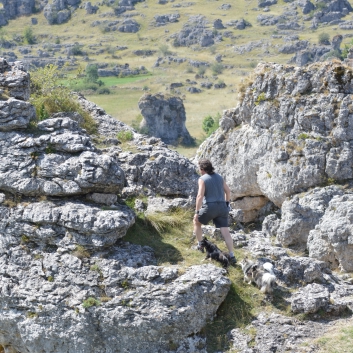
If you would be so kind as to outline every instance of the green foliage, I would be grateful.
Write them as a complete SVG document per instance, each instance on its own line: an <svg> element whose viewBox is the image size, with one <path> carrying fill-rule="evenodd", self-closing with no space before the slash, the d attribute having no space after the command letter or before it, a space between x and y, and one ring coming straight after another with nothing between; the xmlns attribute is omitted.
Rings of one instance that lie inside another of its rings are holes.
<svg viewBox="0 0 353 353"><path fill-rule="evenodd" d="M71 49L71 54L75 56L85 55L84 54L82 50L82 46L78 43L75 43Z"/></svg>
<svg viewBox="0 0 353 353"><path fill-rule="evenodd" d="M264 92L261 92L258 96L255 102L255 105L257 105L266 100L266 96Z"/></svg>
<svg viewBox="0 0 353 353"><path fill-rule="evenodd" d="M330 39L330 35L328 33L324 32L319 34L318 39L319 44L325 44L329 43Z"/></svg>
<svg viewBox="0 0 353 353"><path fill-rule="evenodd" d="M97 65L93 64L90 64L86 66L85 73L85 80L88 82L96 83L98 79L98 69Z"/></svg>
<svg viewBox="0 0 353 353"><path fill-rule="evenodd" d="M36 39L34 35L33 30L31 27L26 27L23 34L25 43L31 45L36 43Z"/></svg>
<svg viewBox="0 0 353 353"><path fill-rule="evenodd" d="M50 282L54 282L54 277L52 276L50 276L46 279Z"/></svg>
<svg viewBox="0 0 353 353"><path fill-rule="evenodd" d="M191 66L187 66L186 71L186 73L193 73L194 71L193 72L193 67Z"/></svg>
<svg viewBox="0 0 353 353"><path fill-rule="evenodd" d="M117 134L117 138L122 142L124 142L131 141L133 138L133 133L130 131L121 131Z"/></svg>
<svg viewBox="0 0 353 353"><path fill-rule="evenodd" d="M164 44L160 46L159 49L160 53L164 56L167 56L172 54L172 52L170 50L168 45Z"/></svg>
<svg viewBox="0 0 353 353"><path fill-rule="evenodd" d="M93 297L90 297L83 301L83 305L82 303L83 308L88 308L94 306L100 306L101 304L101 302L97 299Z"/></svg>
<svg viewBox="0 0 353 353"><path fill-rule="evenodd" d="M321 2L316 3L316 8L317 10L321 10L327 7L327 4L323 1L319 1Z"/></svg>
<svg viewBox="0 0 353 353"><path fill-rule="evenodd" d="M111 92L109 88L105 87L101 88L99 88L97 92L99 94L110 94Z"/></svg>
<svg viewBox="0 0 353 353"><path fill-rule="evenodd" d="M223 65L220 63L214 63L211 68L214 75L217 75L222 74L222 73L224 69Z"/></svg>
<svg viewBox="0 0 353 353"><path fill-rule="evenodd" d="M325 57L326 59L331 58L336 58L341 60L342 58L342 56L339 50L331 50L330 52L325 55Z"/></svg>
<svg viewBox="0 0 353 353"><path fill-rule="evenodd" d="M302 133L298 135L298 139L300 139L304 140L310 138L310 135L309 135L305 133Z"/></svg>
<svg viewBox="0 0 353 353"><path fill-rule="evenodd" d="M206 72L206 67L204 66L199 66L198 69L198 74L200 75L204 75Z"/></svg>
<svg viewBox="0 0 353 353"><path fill-rule="evenodd" d="M38 120L43 120L47 118L52 114L58 112L78 112L83 117L84 121L81 125L82 128L86 129L88 133L94 134L97 130L97 125L93 118L88 113L82 109L72 93L68 88L58 83L59 77L58 67L52 64L31 72L31 96L30 101L34 106L36 110Z"/></svg>
<svg viewBox="0 0 353 353"><path fill-rule="evenodd" d="M208 137L209 136L215 131L218 129L219 125L220 114L218 112L217 114L214 118L210 115L207 116L203 119L202 124L202 128Z"/></svg>

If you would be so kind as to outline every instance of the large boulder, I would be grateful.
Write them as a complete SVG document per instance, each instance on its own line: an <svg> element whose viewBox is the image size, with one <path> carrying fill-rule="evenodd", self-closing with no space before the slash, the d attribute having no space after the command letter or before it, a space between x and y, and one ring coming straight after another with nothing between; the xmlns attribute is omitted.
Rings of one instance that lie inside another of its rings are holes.
<svg viewBox="0 0 353 353"><path fill-rule="evenodd" d="M189 145L193 143L193 140L186 128L185 124L186 120L186 115L184 106L182 100L178 97L165 96L161 94L145 94L139 101L138 105L142 115L143 119L140 125L141 129L147 130L149 135L161 138L166 143L175 145L179 143Z"/></svg>
<svg viewBox="0 0 353 353"><path fill-rule="evenodd" d="M334 269L339 267L341 270L350 272L353 271L353 237L352 233L353 219L353 206L352 208L353 197L352 193L347 195L336 195L331 201L319 224L312 230L310 232L307 245L309 250L309 256L328 263Z"/></svg>
<svg viewBox="0 0 353 353"><path fill-rule="evenodd" d="M306 249L307 240L310 232L319 223L325 212L332 198L336 195L343 195L343 190L335 185L323 188L316 188L306 193L293 196L292 198L286 199L282 205L282 214L280 226L277 232L277 240L284 246L298 246Z"/></svg>
<svg viewBox="0 0 353 353"><path fill-rule="evenodd" d="M230 280L222 275L222 269L210 265L196 266L189 269L183 274L178 274L178 268L157 267L150 248L128 245L120 247L112 247L109 252L101 253L105 257L78 258L78 252L63 252L41 251L34 248L30 250L29 245L12 248L0 256L0 296L2 304L0 311L0 345L12 352L83 352L92 353L97 352L98 345L100 352L110 352L117 347L123 347L129 351L150 353L160 351L169 352L171 343L178 347L184 339L200 331L207 321L214 316L219 305L225 298L230 287Z"/></svg>
<svg viewBox="0 0 353 353"><path fill-rule="evenodd" d="M247 196L264 196L280 207L287 197L330 181L345 181L353 178L352 137L353 116L351 102L351 96L353 92L352 69L337 63L314 64L304 69L297 67L260 63L253 74L253 82L240 88L240 103L237 108L225 114L224 119L232 123L225 124L221 120L219 129L201 145L197 153L197 158L209 158L219 173L224 176L231 189L231 199L235 200Z"/></svg>
<svg viewBox="0 0 353 353"><path fill-rule="evenodd" d="M44 15L50 25L55 24L61 24L67 21L71 18L72 11L77 7L81 0L50 0L50 3L49 0L43 10Z"/></svg>

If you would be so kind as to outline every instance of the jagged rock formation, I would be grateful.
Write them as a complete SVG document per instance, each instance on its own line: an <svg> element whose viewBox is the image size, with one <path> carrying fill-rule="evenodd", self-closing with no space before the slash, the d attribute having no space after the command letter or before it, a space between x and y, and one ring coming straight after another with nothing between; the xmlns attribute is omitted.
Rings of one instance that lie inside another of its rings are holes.
<svg viewBox="0 0 353 353"><path fill-rule="evenodd" d="M337 188L330 188L307 193L302 199L294 198L290 200L286 198L327 183L344 183L353 179L351 122L353 118L353 110L351 104L351 95L353 91L353 73L351 69L338 63L323 63L309 66L305 69L274 64L259 64L253 75L254 81L241 89L241 102L235 109L226 111L220 124L221 128L200 146L197 157L210 158L231 188L233 201L245 198L265 197L279 207L283 206L283 215L279 229L272 228L283 245L300 245L308 248L311 256L330 263L332 268L339 267L350 272L351 266L348 262L353 260L350 237L347 232L352 223L345 212L350 212L351 207L349 202L344 202L346 208L336 207L339 199L348 200L351 192L348 187L344 192ZM342 218L346 221L336 221L329 226L329 222Z"/></svg>
<svg viewBox="0 0 353 353"><path fill-rule="evenodd" d="M76 9L82 0L53 0L49 2L46 5L43 10L44 15L47 20L49 24L61 24L67 21L71 17L72 11Z"/></svg>
<svg viewBox="0 0 353 353"><path fill-rule="evenodd" d="M177 206L188 205L194 200L197 186L197 175L193 164L167 148L159 139L140 135L124 124L112 118L94 104L79 96L79 103L97 120L99 133L104 136L107 148L100 150L96 148L91 138L77 123L83 118L74 113L60 113L34 126L35 110L26 100L29 96L29 76L18 61L10 66L3 58L0 63L0 85L3 93L0 120L0 349L13 353L21 352L36 353L40 351L62 353L85 352L111 352L121 347L132 352L169 352L173 346L192 351L197 346L200 352L205 353L205 340L196 335L215 314L230 289L230 280L223 276L224 270L211 265L195 266L179 272L177 267L157 267L152 248L125 243L121 240L135 220L135 213L121 202L121 195L131 196L145 193L151 196L151 205L158 204L155 195L180 196ZM128 131L133 137L134 152L127 152L116 146L117 132Z"/></svg>
<svg viewBox="0 0 353 353"><path fill-rule="evenodd" d="M193 144L193 139L187 130L185 124L186 118L185 109L182 100L176 96L168 97L161 94L157 94L153 95L149 94L145 94L139 101L138 105L142 115L143 119L140 126L142 130L147 130L149 135L161 138L166 144L176 144L181 143L187 145Z"/></svg>
<svg viewBox="0 0 353 353"><path fill-rule="evenodd" d="M208 29L208 22L203 16L199 15L200 16L191 16L188 22L185 23L182 30L178 33L173 34L171 37L173 40L173 46L189 46L194 44L198 44L202 47L207 47L213 45L217 41L222 41L222 36L218 34L215 34L212 30Z"/></svg>
<svg viewBox="0 0 353 353"><path fill-rule="evenodd" d="M2 26L7 24L8 20L13 19L19 16L28 15L32 14L35 10L35 0L1 0L0 2L3 6L1 15L0 16L1 20L0 21Z"/></svg>

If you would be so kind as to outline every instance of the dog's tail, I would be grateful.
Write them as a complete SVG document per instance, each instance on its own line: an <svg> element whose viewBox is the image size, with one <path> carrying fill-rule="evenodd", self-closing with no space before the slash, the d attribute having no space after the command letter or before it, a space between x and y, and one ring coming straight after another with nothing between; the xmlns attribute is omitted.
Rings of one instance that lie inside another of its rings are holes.
<svg viewBox="0 0 353 353"><path fill-rule="evenodd" d="M268 262L267 262L262 265L263 269L269 273L269 274L274 275L273 267L272 263Z"/></svg>
<svg viewBox="0 0 353 353"><path fill-rule="evenodd" d="M276 283L276 276L270 273L264 273L263 277L262 278L262 284L261 291L264 293L272 293L274 287Z"/></svg>

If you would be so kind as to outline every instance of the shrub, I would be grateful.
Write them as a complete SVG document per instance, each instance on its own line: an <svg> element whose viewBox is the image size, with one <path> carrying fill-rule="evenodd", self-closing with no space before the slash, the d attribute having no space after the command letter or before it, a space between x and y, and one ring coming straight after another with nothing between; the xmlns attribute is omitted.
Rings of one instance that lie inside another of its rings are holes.
<svg viewBox="0 0 353 353"><path fill-rule="evenodd" d="M193 72L193 67L189 66L187 66L186 71L186 73L193 73L194 71Z"/></svg>
<svg viewBox="0 0 353 353"><path fill-rule="evenodd" d="M218 112L217 114L214 118L210 115L207 116L203 119L202 126L203 131L205 132L207 136L209 136L215 131L218 129L219 125L220 114Z"/></svg>
<svg viewBox="0 0 353 353"><path fill-rule="evenodd" d="M213 73L214 75L218 75L222 73L224 69L223 65L220 63L214 63L211 68L212 68Z"/></svg>
<svg viewBox="0 0 353 353"><path fill-rule="evenodd" d="M261 92L257 98L256 102L255 100L255 105L257 105L266 100L266 96L264 92Z"/></svg>
<svg viewBox="0 0 353 353"><path fill-rule="evenodd" d="M130 131L121 131L117 134L117 138L122 142L124 142L131 141L133 138L133 133Z"/></svg>
<svg viewBox="0 0 353 353"><path fill-rule="evenodd" d="M77 55L77 56L81 55L85 55L84 54L82 50L82 46L78 43L75 43L71 49L71 54L73 55Z"/></svg>
<svg viewBox="0 0 353 353"><path fill-rule="evenodd" d="M109 88L105 87L98 89L98 94L110 94L111 92Z"/></svg>
<svg viewBox="0 0 353 353"><path fill-rule="evenodd" d="M330 38L329 34L324 32L319 34L318 39L319 44L329 44Z"/></svg>
<svg viewBox="0 0 353 353"><path fill-rule="evenodd" d="M36 43L35 35L34 37L33 31L31 27L26 27L24 31L24 40L27 44L31 45Z"/></svg>
<svg viewBox="0 0 353 353"><path fill-rule="evenodd" d="M98 306L102 303L99 300L93 297L90 297L85 300L84 300L82 305L84 308L88 308L94 306Z"/></svg>
<svg viewBox="0 0 353 353"><path fill-rule="evenodd" d="M304 140L310 138L310 137L311 136L306 133L302 133L298 135L298 139L300 139Z"/></svg>
<svg viewBox="0 0 353 353"><path fill-rule="evenodd" d="M97 130L97 124L91 116L87 112L82 109L70 90L66 87L58 83L59 75L58 67L52 64L31 72L31 96L30 101L34 106L36 110L38 120L43 120L47 118L52 114L58 112L78 112L83 117L84 121L81 125L82 128L86 129L88 133L94 134Z"/></svg>
<svg viewBox="0 0 353 353"><path fill-rule="evenodd" d="M96 83L98 79L98 69L97 65L94 65L90 64L86 66L85 73L85 80L89 82Z"/></svg>
<svg viewBox="0 0 353 353"><path fill-rule="evenodd" d="M160 53L164 56L167 56L172 54L173 53L169 50L169 46L165 44L164 44L160 46L159 49Z"/></svg>
<svg viewBox="0 0 353 353"><path fill-rule="evenodd" d="M198 70L198 74L200 75L204 75L206 72L206 67L204 66L199 66Z"/></svg>

